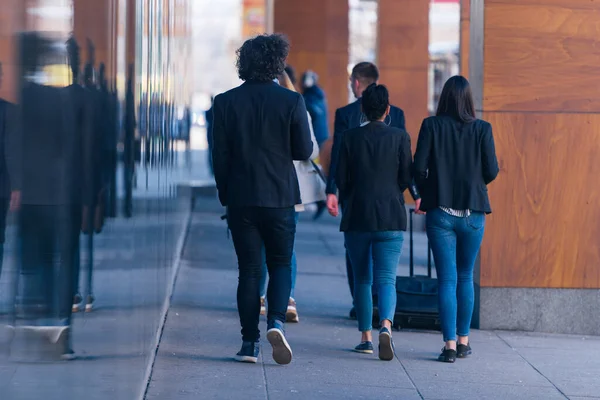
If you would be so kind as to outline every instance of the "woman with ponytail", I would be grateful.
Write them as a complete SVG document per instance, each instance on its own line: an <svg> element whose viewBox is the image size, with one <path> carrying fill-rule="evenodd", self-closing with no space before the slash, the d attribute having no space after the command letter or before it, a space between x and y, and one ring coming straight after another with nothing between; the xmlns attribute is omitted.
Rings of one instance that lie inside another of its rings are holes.
<svg viewBox="0 0 600 400"><path fill-rule="evenodd" d="M367 120L359 127L345 132L342 139L336 178L340 199L345 205L340 229L344 234L354 275L354 301L362 343L355 347L356 352L373 354L372 325L372 289L373 279L378 295L378 308L382 327L379 333L379 359L390 361L395 357L391 333L396 304L396 269L399 262L407 220L403 193L411 183L411 167L412 161L410 137L403 129L389 127L385 122L390 111L389 94L385 86L373 84L362 93L362 110Z"/></svg>

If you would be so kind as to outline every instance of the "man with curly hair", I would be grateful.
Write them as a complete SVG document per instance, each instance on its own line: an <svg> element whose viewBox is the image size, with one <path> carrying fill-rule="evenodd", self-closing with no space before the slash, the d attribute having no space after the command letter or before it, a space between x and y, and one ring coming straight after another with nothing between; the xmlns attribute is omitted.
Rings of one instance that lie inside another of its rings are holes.
<svg viewBox="0 0 600 400"><path fill-rule="evenodd" d="M285 337L284 324L291 287L291 263L296 227L294 206L302 203L293 161L304 161L310 158L313 148L305 103L301 95L281 87L273 81L284 71L289 50L289 42L282 35L261 35L245 42L237 52L237 70L243 85L215 97L213 106L212 147L213 167L220 201L227 209L227 217L238 259L239 275L237 298L243 344L235 359L239 361L256 363L259 355L259 328L260 300L259 287L261 278L262 248L264 244L269 278L267 293L268 311L267 339L273 347L273 358L279 364L289 364L292 359L292 351Z"/></svg>

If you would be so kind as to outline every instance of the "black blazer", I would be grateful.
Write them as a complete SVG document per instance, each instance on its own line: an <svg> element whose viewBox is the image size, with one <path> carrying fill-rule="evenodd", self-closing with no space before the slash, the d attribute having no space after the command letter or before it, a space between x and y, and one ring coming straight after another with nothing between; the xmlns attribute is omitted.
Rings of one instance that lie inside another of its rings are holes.
<svg viewBox="0 0 600 400"><path fill-rule="evenodd" d="M413 173L422 197L421 210L428 211L441 206L459 210L470 210L479 212L492 213L486 186L497 177L499 171L491 125L486 121L478 120L465 124L450 116L436 116L427 118L423 121L419 135L413 168Z"/></svg>
<svg viewBox="0 0 600 400"><path fill-rule="evenodd" d="M18 107L14 104L0 98L0 198L9 198L11 191L21 190L21 177L22 169L20 164L22 160L22 141L20 129L21 122Z"/></svg>
<svg viewBox="0 0 600 400"><path fill-rule="evenodd" d="M383 122L372 122L367 125L346 132L343 136L340 148L340 154L336 180L344 207L340 231L355 231L370 232L406 230L406 213L403 193L411 183L411 167L412 161L410 136L403 130L386 126Z"/></svg>
<svg viewBox="0 0 600 400"><path fill-rule="evenodd" d="M223 206L236 207L264 207L279 208L290 207L302 203L293 160L305 161L310 158L313 148L306 107L302 95L283 88L274 82L246 82L240 86L217 96L214 101L213 110L213 145L212 154L215 178L220 200Z"/></svg>
<svg viewBox="0 0 600 400"><path fill-rule="evenodd" d="M364 117L361 108L361 101L359 98L357 101L336 110L334 126L334 135L329 173L328 181L326 190L327 194L336 194L337 188L335 182L339 156L340 146L344 132L350 129L359 127L363 121ZM399 107L391 106L390 111L390 116L387 121L391 127L394 127L405 131L405 120L404 113Z"/></svg>

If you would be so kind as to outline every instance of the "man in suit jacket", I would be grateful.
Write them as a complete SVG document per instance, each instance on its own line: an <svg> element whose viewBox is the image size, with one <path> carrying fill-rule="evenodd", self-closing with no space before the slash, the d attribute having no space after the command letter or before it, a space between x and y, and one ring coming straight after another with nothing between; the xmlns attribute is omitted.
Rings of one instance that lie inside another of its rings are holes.
<svg viewBox="0 0 600 400"><path fill-rule="evenodd" d="M294 162L309 160L313 150L307 110L302 96L278 85L274 81L284 70L289 48L287 40L279 35L263 35L246 41L238 51L238 76L245 82L240 86L216 97L213 106L212 155L214 172L220 201L227 209L227 217L239 263L239 279L237 295L238 308L242 329L242 347L235 357L238 361L256 363L259 353L259 324L260 302L259 288L261 273L263 243L266 253L266 261L270 279L267 293L268 311L268 325L267 338L273 347L273 358L279 365L291 362L292 352L286 340L283 329L291 288L291 265L296 226L294 205L302 203Z"/></svg>
<svg viewBox="0 0 600 400"><path fill-rule="evenodd" d="M19 116L16 105L0 98L0 276L2 271L7 213L9 209L16 211L20 205L21 169L19 165L21 152L19 127L20 125ZM0 87L1 85L3 76L2 65L0 62Z"/></svg>
<svg viewBox="0 0 600 400"><path fill-rule="evenodd" d="M357 128L367 121L362 112L361 103L362 94L371 84L379 82L379 71L375 64L368 62L361 62L354 66L350 79L352 91L357 100L346 106L336 110L334 125L334 135L329 168L327 187L326 191L327 195L327 207L331 215L337 215L338 211L338 204L337 187L335 181L339 159L340 148L342 141L343 134L350 129ZM391 105L389 115L384 122L389 126L405 130L405 119L404 112L398 107ZM354 294L354 277L352 268L348 254L346 253L346 264L349 288L353 297ZM418 197L415 185L411 185L411 193L414 199ZM350 318L355 319L355 313L353 307L350 313Z"/></svg>

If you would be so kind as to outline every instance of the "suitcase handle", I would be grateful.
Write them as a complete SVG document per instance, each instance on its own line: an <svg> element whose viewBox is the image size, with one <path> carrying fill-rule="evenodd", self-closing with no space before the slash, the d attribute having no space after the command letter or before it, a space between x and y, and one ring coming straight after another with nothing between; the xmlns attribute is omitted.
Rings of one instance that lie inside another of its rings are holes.
<svg viewBox="0 0 600 400"><path fill-rule="evenodd" d="M414 277L414 248L413 231L414 227L413 226L413 216L415 213L415 209L410 207L409 218L409 269L410 277ZM427 275L430 279L432 276L431 253L431 248L428 238L427 241Z"/></svg>

